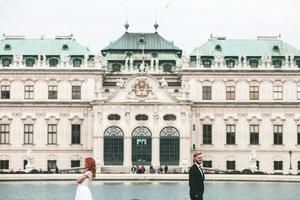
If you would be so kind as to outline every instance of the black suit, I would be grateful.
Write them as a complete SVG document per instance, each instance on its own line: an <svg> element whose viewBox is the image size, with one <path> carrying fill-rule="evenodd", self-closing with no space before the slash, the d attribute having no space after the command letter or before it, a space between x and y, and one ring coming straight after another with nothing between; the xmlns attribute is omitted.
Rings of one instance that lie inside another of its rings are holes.
<svg viewBox="0 0 300 200"><path fill-rule="evenodd" d="M205 177L203 172L201 168L202 174L201 174L200 170L196 164L193 164L190 169L189 172L189 180L190 192L190 196L191 200L203 200L204 186L204 181Z"/></svg>

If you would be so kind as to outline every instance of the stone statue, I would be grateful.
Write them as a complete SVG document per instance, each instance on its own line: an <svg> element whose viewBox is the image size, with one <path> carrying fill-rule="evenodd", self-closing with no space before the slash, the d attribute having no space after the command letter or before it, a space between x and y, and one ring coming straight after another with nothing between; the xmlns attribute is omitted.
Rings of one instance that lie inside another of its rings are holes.
<svg viewBox="0 0 300 200"><path fill-rule="evenodd" d="M125 62L125 71L128 71L126 70L130 71L128 69L129 67L129 57L126 57Z"/></svg>
<svg viewBox="0 0 300 200"><path fill-rule="evenodd" d="M219 53L215 55L215 63L216 63L218 67L223 66L224 56L220 53Z"/></svg>
<svg viewBox="0 0 300 200"><path fill-rule="evenodd" d="M130 68L133 69L133 57L130 57Z"/></svg>
<svg viewBox="0 0 300 200"><path fill-rule="evenodd" d="M60 56L62 64L65 66L67 65L70 59L70 55L66 53L62 53L64 54L60 54L62 55Z"/></svg>
<svg viewBox="0 0 300 200"><path fill-rule="evenodd" d="M256 160L256 151L254 150L252 150L250 155L249 158L249 168L253 173L256 169L257 171Z"/></svg>
<svg viewBox="0 0 300 200"><path fill-rule="evenodd" d="M247 56L245 54L241 57L243 57L242 65L245 66L243 65L247 64Z"/></svg>
<svg viewBox="0 0 300 200"><path fill-rule="evenodd" d="M100 55L95 55L94 58L95 66L100 66L98 67L102 68L102 56Z"/></svg>
<svg viewBox="0 0 300 200"><path fill-rule="evenodd" d="M88 65L88 61L89 57L88 55L84 55L84 66L87 66Z"/></svg>
<svg viewBox="0 0 300 200"><path fill-rule="evenodd" d="M32 171L30 170L34 169L33 163L33 159L32 154L31 156L32 150L30 149L28 150L27 150L25 159L27 160L27 165L26 163L25 169L27 172Z"/></svg>
<svg viewBox="0 0 300 200"><path fill-rule="evenodd" d="M160 80L160 84L162 88L168 87L168 84L164 77Z"/></svg>
<svg viewBox="0 0 300 200"><path fill-rule="evenodd" d="M15 63L18 67L21 63L22 65L23 56L19 54L15 54L13 57L14 65Z"/></svg>
<svg viewBox="0 0 300 200"><path fill-rule="evenodd" d="M145 65L143 61L139 67L139 71L141 72L145 72Z"/></svg>
<svg viewBox="0 0 300 200"><path fill-rule="evenodd" d="M117 87L120 88L124 87L125 83L125 82L122 78L122 77L119 79L117 79L116 84Z"/></svg>
<svg viewBox="0 0 300 200"><path fill-rule="evenodd" d="M272 64L272 59L271 55L268 55L266 58L266 63L268 67Z"/></svg>

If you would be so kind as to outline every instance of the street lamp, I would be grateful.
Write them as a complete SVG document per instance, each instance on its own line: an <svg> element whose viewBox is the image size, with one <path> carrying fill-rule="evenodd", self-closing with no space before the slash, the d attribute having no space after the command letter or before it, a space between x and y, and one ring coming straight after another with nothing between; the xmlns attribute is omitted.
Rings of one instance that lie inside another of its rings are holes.
<svg viewBox="0 0 300 200"><path fill-rule="evenodd" d="M291 161L292 151L290 149L289 153L290 157L290 169L289 167L290 171L292 169L292 165Z"/></svg>

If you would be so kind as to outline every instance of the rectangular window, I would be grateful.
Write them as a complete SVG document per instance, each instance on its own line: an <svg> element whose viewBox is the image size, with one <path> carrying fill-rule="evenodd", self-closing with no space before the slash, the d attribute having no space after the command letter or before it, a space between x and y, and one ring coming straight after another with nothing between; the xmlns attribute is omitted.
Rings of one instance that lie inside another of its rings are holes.
<svg viewBox="0 0 300 200"><path fill-rule="evenodd" d="M297 99L300 100L300 85L298 86L297 87Z"/></svg>
<svg viewBox="0 0 300 200"><path fill-rule="evenodd" d="M210 168L212 168L212 161L210 160L204 160L203 163L203 167Z"/></svg>
<svg viewBox="0 0 300 200"><path fill-rule="evenodd" d="M203 100L211 100L212 98L212 87L210 86L203 86L202 89L202 94Z"/></svg>
<svg viewBox="0 0 300 200"><path fill-rule="evenodd" d="M250 144L259 144L259 125L250 125Z"/></svg>
<svg viewBox="0 0 300 200"><path fill-rule="evenodd" d="M56 164L56 160L47 160L47 163L48 171L55 171L57 166Z"/></svg>
<svg viewBox="0 0 300 200"><path fill-rule="evenodd" d="M73 59L73 67L80 67L82 62L81 59Z"/></svg>
<svg viewBox="0 0 300 200"><path fill-rule="evenodd" d="M24 144L33 144L33 124L25 124L24 127Z"/></svg>
<svg viewBox="0 0 300 200"><path fill-rule="evenodd" d="M235 161L226 161L226 166L227 168L225 169L230 170L235 170L236 168L235 164L236 165Z"/></svg>
<svg viewBox="0 0 300 200"><path fill-rule="evenodd" d="M283 143L283 126L281 125L274 125L274 145L282 145Z"/></svg>
<svg viewBox="0 0 300 200"><path fill-rule="evenodd" d="M79 124L72 124L72 143L70 144L80 144L80 135L81 129L80 131L81 127L80 129L81 125Z"/></svg>
<svg viewBox="0 0 300 200"><path fill-rule="evenodd" d="M9 135L9 131L10 127L9 124L0 124L0 144L9 144L9 139L10 139Z"/></svg>
<svg viewBox="0 0 300 200"><path fill-rule="evenodd" d="M208 59L203 59L202 62L204 68L210 68L212 64L212 61Z"/></svg>
<svg viewBox="0 0 300 200"><path fill-rule="evenodd" d="M300 170L300 161L298 161L298 170Z"/></svg>
<svg viewBox="0 0 300 200"><path fill-rule="evenodd" d="M24 90L25 94L25 97L23 98L28 99L33 99L34 97L34 86L32 85L25 85L24 89L25 91Z"/></svg>
<svg viewBox="0 0 300 200"><path fill-rule="evenodd" d="M9 160L0 160L0 170L9 169Z"/></svg>
<svg viewBox="0 0 300 200"><path fill-rule="evenodd" d="M1 88L1 99L10 99L10 86L8 85L2 85Z"/></svg>
<svg viewBox="0 0 300 200"><path fill-rule="evenodd" d="M11 58L4 58L3 57L2 62L3 67L7 67L11 64L12 60Z"/></svg>
<svg viewBox="0 0 300 200"><path fill-rule="evenodd" d="M204 124L203 127L203 144L212 144L212 125L210 124Z"/></svg>
<svg viewBox="0 0 300 200"><path fill-rule="evenodd" d="M71 160L71 168L76 167L80 167L80 160Z"/></svg>
<svg viewBox="0 0 300 200"><path fill-rule="evenodd" d="M235 100L235 86L226 86L226 100Z"/></svg>
<svg viewBox="0 0 300 200"><path fill-rule="evenodd" d="M81 99L81 86L72 86L72 99Z"/></svg>
<svg viewBox="0 0 300 200"><path fill-rule="evenodd" d="M226 125L226 144L235 144L235 125Z"/></svg>
<svg viewBox="0 0 300 200"><path fill-rule="evenodd" d="M48 127L48 144L57 144L57 125L55 124L49 124Z"/></svg>
<svg viewBox="0 0 300 200"><path fill-rule="evenodd" d="M55 85L49 85L48 88L48 99L57 99L57 86Z"/></svg>
<svg viewBox="0 0 300 200"><path fill-rule="evenodd" d="M259 87L257 86L250 86L250 90L249 88L250 92L250 100L259 100Z"/></svg>
<svg viewBox="0 0 300 200"><path fill-rule="evenodd" d="M300 125L297 125L297 144L300 145Z"/></svg>
<svg viewBox="0 0 300 200"><path fill-rule="evenodd" d="M281 86L274 86L273 89L273 99L276 100L282 100L283 98L283 87Z"/></svg>
<svg viewBox="0 0 300 200"><path fill-rule="evenodd" d="M274 170L283 170L283 161L274 161Z"/></svg>

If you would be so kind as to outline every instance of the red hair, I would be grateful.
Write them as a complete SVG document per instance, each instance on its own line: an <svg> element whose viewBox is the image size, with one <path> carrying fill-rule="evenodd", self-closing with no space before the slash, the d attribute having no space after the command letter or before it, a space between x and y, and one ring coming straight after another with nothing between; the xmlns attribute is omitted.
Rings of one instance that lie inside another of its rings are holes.
<svg viewBox="0 0 300 200"><path fill-rule="evenodd" d="M85 157L85 166L87 169L88 170L92 172L93 174L93 178L95 178L96 174L96 164L95 160L91 157L87 157L86 159Z"/></svg>

